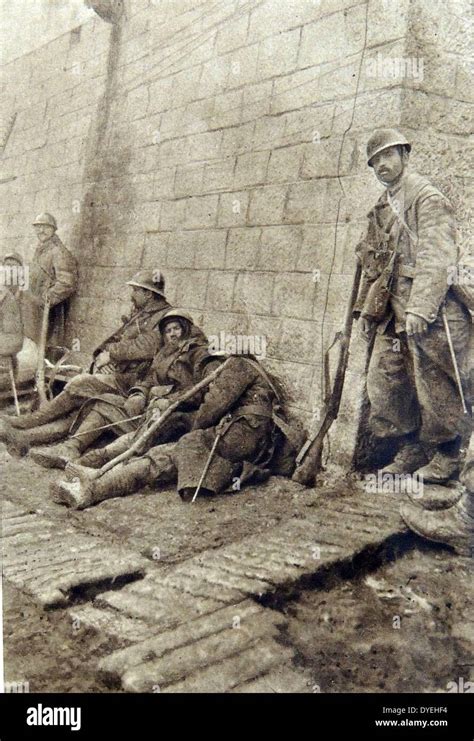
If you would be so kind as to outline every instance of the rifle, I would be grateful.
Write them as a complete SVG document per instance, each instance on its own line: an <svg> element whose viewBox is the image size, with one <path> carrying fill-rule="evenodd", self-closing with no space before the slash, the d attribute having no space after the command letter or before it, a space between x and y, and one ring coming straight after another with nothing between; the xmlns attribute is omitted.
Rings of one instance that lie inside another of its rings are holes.
<svg viewBox="0 0 474 741"><path fill-rule="evenodd" d="M338 416L344 383L349 357L349 351L353 322L353 311L359 290L362 271L362 264L358 261L345 317L343 329L336 337L340 342L340 348L338 364L333 388L326 404L326 411L322 422L317 432L310 436L299 452L296 462L296 469L292 477L294 481L309 486L315 483L315 479L321 467L324 440L331 426Z"/></svg>
<svg viewBox="0 0 474 741"><path fill-rule="evenodd" d="M190 399L197 393L209 385L227 366L229 360L227 360L219 366L190 389L185 392L172 404L164 411L162 415L149 426L133 443L126 451L107 463L100 469L97 470L95 478L99 478L118 464L128 459L136 454L140 455L146 445L153 437L158 430L163 424L178 408L182 403Z"/></svg>
<svg viewBox="0 0 474 741"><path fill-rule="evenodd" d="M9 373L11 385L12 390L14 398L15 408L17 416L21 415L20 407L19 406L17 390L16 386L15 375L14 362L11 356L8 359L9 369Z"/></svg>
<svg viewBox="0 0 474 741"><path fill-rule="evenodd" d="M47 403L48 399L46 390L45 375L45 355L49 324L49 317L50 305L49 298L46 297L43 310L40 338L38 350L38 356L36 376L36 385L40 402L40 407Z"/></svg>

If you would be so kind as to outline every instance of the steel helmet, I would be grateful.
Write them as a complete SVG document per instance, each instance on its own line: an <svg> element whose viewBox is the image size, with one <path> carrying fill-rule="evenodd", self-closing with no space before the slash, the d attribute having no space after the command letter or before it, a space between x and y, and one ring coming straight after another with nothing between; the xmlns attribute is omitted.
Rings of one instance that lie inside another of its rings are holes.
<svg viewBox="0 0 474 741"><path fill-rule="evenodd" d="M165 279L160 270L144 269L136 273L131 280L126 283L128 285L145 289L160 295L164 295L165 283Z"/></svg>
<svg viewBox="0 0 474 741"><path fill-rule="evenodd" d="M56 220L54 216L50 214L45 212L38 215L34 221L33 220L33 225L48 225L52 227L57 231L57 224Z"/></svg>
<svg viewBox="0 0 474 741"><path fill-rule="evenodd" d="M19 253L15 252L5 254L1 259L0 262L4 265L6 260L13 260L19 264L17 265L23 266L23 259L21 255Z"/></svg>
<svg viewBox="0 0 474 741"><path fill-rule="evenodd" d="M170 321L174 319L184 319L192 325L194 321L191 315L187 312L183 310L179 309L171 309L163 316L159 322L159 327L160 331L163 331L165 325Z"/></svg>
<svg viewBox="0 0 474 741"><path fill-rule="evenodd" d="M411 149L411 145L405 137L400 132L395 129L378 129L372 133L367 143L367 163L371 168L371 159L379 152L390 147L398 145L404 145L409 153Z"/></svg>

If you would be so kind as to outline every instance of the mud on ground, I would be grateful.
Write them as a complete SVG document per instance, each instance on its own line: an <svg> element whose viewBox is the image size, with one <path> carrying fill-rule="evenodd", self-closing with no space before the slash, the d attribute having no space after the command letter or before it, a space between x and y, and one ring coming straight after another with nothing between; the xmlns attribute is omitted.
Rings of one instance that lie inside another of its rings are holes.
<svg viewBox="0 0 474 741"><path fill-rule="evenodd" d="M407 535L398 549L388 551L343 573L317 581L294 598L277 600L267 608L277 610L283 616L280 641L296 651L294 688L290 681L272 691L301 691L301 672L305 673L307 692L411 692L446 691L448 682L473 679L474 607L471 563L444 548L426 544L415 536ZM67 517L74 526L113 542L127 543L151 559L157 546L165 566L185 559L198 552L240 540L251 532L268 532L283 519L290 517L304 518L307 508L326 492L289 488L285 480L273 479L262 486L227 497L218 497L191 511L173 491L148 492L100 505L85 513L68 512L49 499L48 485L59 473L45 471L26 460L14 460L3 450L1 459L4 496L14 502L62 518ZM4 587L4 629L5 677L8 682L28 681L30 691L107 692L94 670L100 657L118 647L89 631L75 632L68 609L43 610L22 592L6 583Z"/></svg>

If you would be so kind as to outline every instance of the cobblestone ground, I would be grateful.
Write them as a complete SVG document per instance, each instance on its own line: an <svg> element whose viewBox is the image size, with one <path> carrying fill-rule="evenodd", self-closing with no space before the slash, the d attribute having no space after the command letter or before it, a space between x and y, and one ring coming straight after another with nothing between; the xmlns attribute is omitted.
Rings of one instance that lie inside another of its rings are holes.
<svg viewBox="0 0 474 741"><path fill-rule="evenodd" d="M174 491L150 492L108 501L83 512L72 512L50 501L49 484L58 474L40 469L28 460L13 460L3 449L0 453L3 489L4 624L6 679L11 682L28 681L30 691L113 691L152 692L209 691L243 692L420 691L444 688L449 680L467 676L472 660L472 588L466 561L442 549L424 547L403 528L396 498L386 494L378 501L351 484L309 491L285 479L274 479L257 488L185 506Z"/></svg>

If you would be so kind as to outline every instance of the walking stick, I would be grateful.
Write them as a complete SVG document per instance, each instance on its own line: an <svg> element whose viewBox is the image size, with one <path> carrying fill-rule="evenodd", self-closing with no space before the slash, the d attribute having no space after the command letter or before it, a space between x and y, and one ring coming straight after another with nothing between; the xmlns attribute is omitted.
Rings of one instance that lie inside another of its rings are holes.
<svg viewBox="0 0 474 741"><path fill-rule="evenodd" d="M445 305L443 305L441 309L441 313L446 334L451 357L458 389L464 414L469 414L465 401L462 385L459 369L455 353L450 329L447 317Z"/></svg>
<svg viewBox="0 0 474 741"><path fill-rule="evenodd" d="M18 396L16 386L14 370L13 361L12 357L9 357L9 372L12 390L14 398L15 407L17 416L21 415L18 399Z"/></svg>
<svg viewBox="0 0 474 741"><path fill-rule="evenodd" d="M47 338L48 334L49 320L50 303L48 298L46 297L43 312L40 339L38 351L38 357L36 377L36 385L40 402L40 407L47 403L48 400L46 391L45 376L45 355Z"/></svg>
<svg viewBox="0 0 474 741"><path fill-rule="evenodd" d="M178 408L182 403L188 400L215 380L220 373L227 367L228 359L226 361L190 389L182 394L179 399L168 407L159 418L136 439L129 449L107 463L102 468L98 470L95 478L99 478L120 463L128 459L143 448L141 447L152 439L155 434L162 425Z"/></svg>
<svg viewBox="0 0 474 741"><path fill-rule="evenodd" d="M222 435L221 433L217 433L210 452L210 453L203 471L198 484L195 491L192 501L194 503L198 495L208 471L211 463L218 443Z"/></svg>

